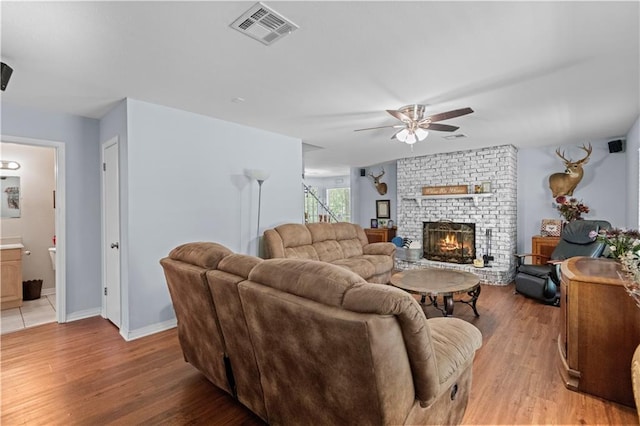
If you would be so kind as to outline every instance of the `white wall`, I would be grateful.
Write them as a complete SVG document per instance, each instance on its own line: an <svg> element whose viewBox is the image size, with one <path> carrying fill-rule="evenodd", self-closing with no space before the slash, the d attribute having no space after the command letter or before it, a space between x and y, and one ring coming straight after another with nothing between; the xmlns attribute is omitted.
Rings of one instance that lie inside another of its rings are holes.
<svg viewBox="0 0 640 426"><path fill-rule="evenodd" d="M215 241L237 252L256 255L257 251L256 240L258 183L245 176L245 170L257 168L269 171L271 175L263 184L260 231L285 222L301 222L303 216L302 193L302 145L300 140L183 111L129 99L127 103L127 177L121 196L126 198L128 229L121 242L128 250L128 268L124 271L129 301L129 315L127 327L132 334L146 327L173 319L174 315L164 276L158 261L178 245L189 241Z"/></svg>
<svg viewBox="0 0 640 426"><path fill-rule="evenodd" d="M628 202L627 209L626 228L640 229L640 202L639 197L640 193L639 170L640 148L640 118L638 118L626 136L625 151L628 179L627 198Z"/></svg>
<svg viewBox="0 0 640 426"><path fill-rule="evenodd" d="M100 186L98 130L99 126L98 120L75 116L67 114L53 113L9 104L3 101L1 111L2 137L11 136L43 140L51 140L64 143L66 159L66 213L65 217L66 235L57 235L59 246L62 242L66 249L65 265L66 271L66 293L65 310L68 317L77 317L85 315L89 312L99 312L100 302L100 251L97 243L100 239Z"/></svg>

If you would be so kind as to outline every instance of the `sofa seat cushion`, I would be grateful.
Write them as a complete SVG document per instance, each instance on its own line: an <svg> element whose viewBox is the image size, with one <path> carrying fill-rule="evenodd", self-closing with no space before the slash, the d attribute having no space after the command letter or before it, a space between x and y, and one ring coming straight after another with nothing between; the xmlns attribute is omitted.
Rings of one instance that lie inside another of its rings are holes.
<svg viewBox="0 0 640 426"><path fill-rule="evenodd" d="M427 320L430 328L434 351L436 355L436 361L441 388L447 388L455 383L459 375L465 368L468 364L472 363L476 350L480 348L482 344L482 336L479 330L471 324L461 319L448 317L446 318L432 318Z"/></svg>
<svg viewBox="0 0 640 426"><path fill-rule="evenodd" d="M370 261L361 257L352 257L354 258L340 259L330 263L349 270L357 274L366 280L376 274L376 268L374 264Z"/></svg>

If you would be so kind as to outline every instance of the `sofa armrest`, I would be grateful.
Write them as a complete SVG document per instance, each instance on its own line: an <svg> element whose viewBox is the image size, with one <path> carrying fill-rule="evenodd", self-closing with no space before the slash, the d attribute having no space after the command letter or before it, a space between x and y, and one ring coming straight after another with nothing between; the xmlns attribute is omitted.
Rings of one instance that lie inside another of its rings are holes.
<svg viewBox="0 0 640 426"><path fill-rule="evenodd" d="M284 250L284 244L282 239L280 235L276 230L272 229L264 230L263 236L263 240L266 258L282 258L286 257Z"/></svg>
<svg viewBox="0 0 640 426"><path fill-rule="evenodd" d="M394 256L395 254L396 248L395 244L388 242L377 242L375 243L370 243L363 246L363 254L368 255L383 255Z"/></svg>

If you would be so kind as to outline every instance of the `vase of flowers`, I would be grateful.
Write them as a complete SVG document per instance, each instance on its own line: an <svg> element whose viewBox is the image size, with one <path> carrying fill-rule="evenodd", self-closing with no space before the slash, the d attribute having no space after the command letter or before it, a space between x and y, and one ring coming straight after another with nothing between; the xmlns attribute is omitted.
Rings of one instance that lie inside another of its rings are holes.
<svg viewBox="0 0 640 426"><path fill-rule="evenodd" d="M568 198L564 196L560 196L555 199L556 203L556 208L560 214L566 222L570 222L576 220L581 220L583 219L582 215L590 212L590 208L581 201L579 201L575 198Z"/></svg>

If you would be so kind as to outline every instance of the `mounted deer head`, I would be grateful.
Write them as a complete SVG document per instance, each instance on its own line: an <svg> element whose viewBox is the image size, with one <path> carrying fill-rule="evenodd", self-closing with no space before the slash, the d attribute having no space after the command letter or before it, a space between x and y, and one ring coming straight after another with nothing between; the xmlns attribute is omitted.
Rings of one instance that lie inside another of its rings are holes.
<svg viewBox="0 0 640 426"><path fill-rule="evenodd" d="M380 182L380 179L385 173L384 169L382 169L382 173L380 175L376 176L375 177L372 173L368 174L373 178L375 187L380 195L385 195L387 192L387 184L382 182Z"/></svg>
<svg viewBox="0 0 640 426"><path fill-rule="evenodd" d="M552 174L549 178L549 186L552 192L554 198L565 195L572 196L575 189L583 177L583 165L587 164L587 163L592 151L591 143L587 148L583 145L581 148L588 154L583 158L577 161L573 161L564 157L564 151L561 153L558 147L556 154L565 162L565 172Z"/></svg>

